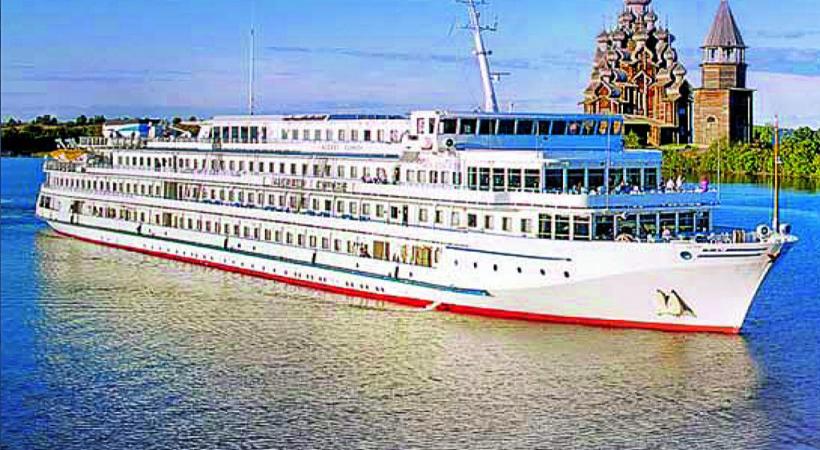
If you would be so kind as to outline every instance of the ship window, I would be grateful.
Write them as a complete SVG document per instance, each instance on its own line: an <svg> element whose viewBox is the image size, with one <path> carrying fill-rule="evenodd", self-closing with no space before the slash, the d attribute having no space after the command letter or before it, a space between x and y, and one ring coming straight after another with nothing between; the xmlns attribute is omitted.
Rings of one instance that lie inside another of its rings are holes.
<svg viewBox="0 0 820 450"><path fill-rule="evenodd" d="M539 121L537 125L537 134L540 135L549 135L550 133L551 121Z"/></svg>
<svg viewBox="0 0 820 450"><path fill-rule="evenodd" d="M709 232L710 211L703 211L696 215L696 232Z"/></svg>
<svg viewBox="0 0 820 450"><path fill-rule="evenodd" d="M678 226L679 224L679 233L690 233L694 232L695 226L695 218L693 212L687 212L685 213L679 213Z"/></svg>
<svg viewBox="0 0 820 450"><path fill-rule="evenodd" d="M471 228L475 228L478 226L477 221L477 216L476 214L468 213L467 216L467 226Z"/></svg>
<svg viewBox="0 0 820 450"><path fill-rule="evenodd" d="M518 120L516 127L516 135L532 135L533 133L534 121L530 120Z"/></svg>
<svg viewBox="0 0 820 450"><path fill-rule="evenodd" d="M441 134L456 134L457 128L457 119L441 119Z"/></svg>
<svg viewBox="0 0 820 450"><path fill-rule="evenodd" d="M585 180L584 169L570 169L567 171L568 177L568 189L571 189L573 193L579 194L584 192L584 182Z"/></svg>
<svg viewBox="0 0 820 450"><path fill-rule="evenodd" d="M451 226L455 227L460 226L460 218L461 216L459 212L453 212L451 215Z"/></svg>
<svg viewBox="0 0 820 450"><path fill-rule="evenodd" d="M346 137L345 134L345 130L338 130L338 141L342 141L341 142L345 141Z"/></svg>
<svg viewBox="0 0 820 450"><path fill-rule="evenodd" d="M609 127L609 121L607 120L603 120L598 123L598 134L601 135L606 135L608 131Z"/></svg>
<svg viewBox="0 0 820 450"><path fill-rule="evenodd" d="M639 237L643 238L652 235L657 235L657 225L656 221L657 217L656 214L641 214L640 217Z"/></svg>
<svg viewBox="0 0 820 450"><path fill-rule="evenodd" d="M563 169L547 169L545 177L545 190L549 192L563 192Z"/></svg>
<svg viewBox="0 0 820 450"><path fill-rule="evenodd" d="M532 220L530 219L521 219L520 224L520 229L522 233L530 233L532 230Z"/></svg>
<svg viewBox="0 0 820 450"><path fill-rule="evenodd" d="M595 133L595 121L590 119L591 120L587 120L583 121L582 129L583 135L594 135Z"/></svg>
<svg viewBox="0 0 820 450"><path fill-rule="evenodd" d="M515 130L515 120L499 120L498 129L497 135L510 135L514 134Z"/></svg>
<svg viewBox="0 0 820 450"><path fill-rule="evenodd" d="M434 118L429 118L428 121L428 134L433 134L435 133L436 125L436 119Z"/></svg>
<svg viewBox="0 0 820 450"><path fill-rule="evenodd" d="M494 223L493 216L488 215L484 217L484 228L487 229L493 229L494 227Z"/></svg>
<svg viewBox="0 0 820 450"><path fill-rule="evenodd" d="M597 190L603 188L604 184L605 170L603 169L588 169L588 188Z"/></svg>
<svg viewBox="0 0 820 450"><path fill-rule="evenodd" d="M422 208L418 210L418 218L419 222L426 223L428 220L428 210L423 208Z"/></svg>
<svg viewBox="0 0 820 450"><path fill-rule="evenodd" d="M575 216L573 219L573 238L576 240L591 240L590 232L591 231L590 224L590 217L586 216Z"/></svg>
<svg viewBox="0 0 820 450"><path fill-rule="evenodd" d="M675 233L675 228L676 218L675 220L676 213L661 213L660 216L660 231L662 232L668 229L670 232Z"/></svg>
<svg viewBox="0 0 820 450"><path fill-rule="evenodd" d="M620 184L623 178L623 168L610 168L609 175L609 189L610 191Z"/></svg>
<svg viewBox="0 0 820 450"><path fill-rule="evenodd" d="M622 126L624 124L620 121L613 121L612 128L612 134L615 135L620 135L622 132Z"/></svg>
<svg viewBox="0 0 820 450"><path fill-rule="evenodd" d="M655 168L646 168L644 171L644 187L647 189L657 189L659 185L658 174L658 170Z"/></svg>
<svg viewBox="0 0 820 450"><path fill-rule="evenodd" d="M469 167L468 170L468 189L472 190L476 190L478 185L477 180L477 168L473 167Z"/></svg>
<svg viewBox="0 0 820 450"><path fill-rule="evenodd" d="M512 230L512 219L508 217L503 217L502 220L502 230L508 232Z"/></svg>
<svg viewBox="0 0 820 450"><path fill-rule="evenodd" d="M423 134L424 132L424 125L425 119L421 118L418 118L416 122L416 126L417 130L416 129L417 134Z"/></svg>
<svg viewBox="0 0 820 450"><path fill-rule="evenodd" d="M370 130L364 130L363 133L363 140L366 142L370 142L372 139L372 131Z"/></svg>
<svg viewBox="0 0 820 450"><path fill-rule="evenodd" d="M459 134L466 135L475 135L477 126L477 119L460 119Z"/></svg>
<svg viewBox="0 0 820 450"><path fill-rule="evenodd" d="M559 216L561 215L555 217L555 239L560 240L568 240L570 236L570 216Z"/></svg>
<svg viewBox="0 0 820 450"><path fill-rule="evenodd" d="M354 142L358 141L359 137L358 136L358 130L351 130L350 136L350 140Z"/></svg>
<svg viewBox="0 0 820 450"><path fill-rule="evenodd" d="M551 134L554 135L565 135L566 133L567 124L566 121L561 120L557 120L553 122L553 124Z"/></svg>
<svg viewBox="0 0 820 450"><path fill-rule="evenodd" d="M521 169L508 169L507 177L507 181L508 191L520 191L522 186L522 173Z"/></svg>
<svg viewBox="0 0 820 450"><path fill-rule="evenodd" d="M319 129L315 130L314 131L314 140L317 141L321 141L321 130L317 130Z"/></svg>
<svg viewBox="0 0 820 450"><path fill-rule="evenodd" d="M540 169L526 169L524 179L525 190L533 192L540 190Z"/></svg>
<svg viewBox="0 0 820 450"><path fill-rule="evenodd" d="M539 219L538 238L543 239L552 239L552 217L548 214L539 214Z"/></svg>
<svg viewBox="0 0 820 450"><path fill-rule="evenodd" d="M641 172L640 168L627 168L627 184L630 186L640 186L641 180Z"/></svg>
<svg viewBox="0 0 820 450"><path fill-rule="evenodd" d="M291 132L290 137L291 135L291 140L298 140L299 138L299 130L295 129L292 129Z"/></svg>
<svg viewBox="0 0 820 450"><path fill-rule="evenodd" d="M616 238L621 235L629 235L634 236L636 232L637 228L637 215L633 214L629 214L624 217L623 218L619 217L617 223L617 234Z"/></svg>
<svg viewBox="0 0 820 450"><path fill-rule="evenodd" d="M479 123L478 132L479 135L492 135L495 127L495 120L487 119L481 119Z"/></svg>
<svg viewBox="0 0 820 450"><path fill-rule="evenodd" d="M576 135L580 134L581 130L581 123L578 121L571 121L573 122L569 122L567 129L567 134L570 135Z"/></svg>
<svg viewBox="0 0 820 450"><path fill-rule="evenodd" d="M492 168L492 191L504 191L505 185L505 170L502 168Z"/></svg>
<svg viewBox="0 0 820 450"><path fill-rule="evenodd" d="M479 190L486 191L490 190L490 169L485 167L481 167L483 168L479 168Z"/></svg>
<svg viewBox="0 0 820 450"><path fill-rule="evenodd" d="M443 222L443 211L441 210L436 210L435 213L435 218L434 220L436 224L442 224Z"/></svg>

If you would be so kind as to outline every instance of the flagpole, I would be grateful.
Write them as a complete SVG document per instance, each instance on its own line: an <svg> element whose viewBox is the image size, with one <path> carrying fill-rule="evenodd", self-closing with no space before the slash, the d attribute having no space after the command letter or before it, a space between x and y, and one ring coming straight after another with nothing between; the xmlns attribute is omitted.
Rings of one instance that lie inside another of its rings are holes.
<svg viewBox="0 0 820 450"><path fill-rule="evenodd" d="M780 141L779 118L776 114L775 119L775 130L773 154L773 191L774 189L773 198L774 202L773 207L773 222L772 224L774 232L779 232L780 219L779 196L779 192L780 188L779 183L779 151Z"/></svg>

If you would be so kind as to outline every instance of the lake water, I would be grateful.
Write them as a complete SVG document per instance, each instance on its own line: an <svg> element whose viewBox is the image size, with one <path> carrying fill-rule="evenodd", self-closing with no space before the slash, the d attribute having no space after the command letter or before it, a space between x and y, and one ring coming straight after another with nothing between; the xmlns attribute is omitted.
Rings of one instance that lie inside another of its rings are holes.
<svg viewBox="0 0 820 450"><path fill-rule="evenodd" d="M776 266L760 291L741 336L730 336L603 329L379 309L374 305L246 277L96 246L56 236L33 216L41 161L29 159L3 159L1 199L2 347L0 448L4 449L187 448L647 448L820 448L820 195L816 192L787 190L783 197L783 220L792 223L801 243ZM724 207L716 217L721 226L769 222L770 194L766 185L723 185Z"/></svg>

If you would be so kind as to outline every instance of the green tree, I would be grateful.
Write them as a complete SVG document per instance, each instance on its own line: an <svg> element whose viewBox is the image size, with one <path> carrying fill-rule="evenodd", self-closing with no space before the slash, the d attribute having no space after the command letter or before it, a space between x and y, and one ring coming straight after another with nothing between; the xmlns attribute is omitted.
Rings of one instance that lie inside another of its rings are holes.
<svg viewBox="0 0 820 450"><path fill-rule="evenodd" d="M635 149L640 148L641 145L639 136L633 131L631 131L626 135L624 137L624 147L631 149Z"/></svg>

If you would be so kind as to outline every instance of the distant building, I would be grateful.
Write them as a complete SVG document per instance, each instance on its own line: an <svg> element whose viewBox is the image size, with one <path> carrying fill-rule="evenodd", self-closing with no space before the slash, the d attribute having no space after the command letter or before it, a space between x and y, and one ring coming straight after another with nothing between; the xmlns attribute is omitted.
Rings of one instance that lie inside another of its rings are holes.
<svg viewBox="0 0 820 450"><path fill-rule="evenodd" d="M747 88L745 52L747 48L742 37L727 0L721 0L713 25L702 47L703 52L702 69L702 87L695 92L695 144L706 146L719 139L727 139L733 142L749 142L752 138L753 114L753 90Z"/></svg>
<svg viewBox="0 0 820 450"><path fill-rule="evenodd" d="M153 119L125 119L123 120L107 120L102 127L102 133L104 138L122 139L141 138L145 139L150 138L156 138L162 136L164 129L162 125L162 121Z"/></svg>
<svg viewBox="0 0 820 450"><path fill-rule="evenodd" d="M625 0L625 8L619 15L617 24L612 31L605 30L598 37L590 83L584 92L583 106L586 113L622 114L626 117L625 128L627 133L634 130L644 143L657 146L672 143L690 143L692 138L692 87L686 79L687 71L679 60L673 45L675 38L668 30L658 24L658 16L650 7L651 0Z"/></svg>

